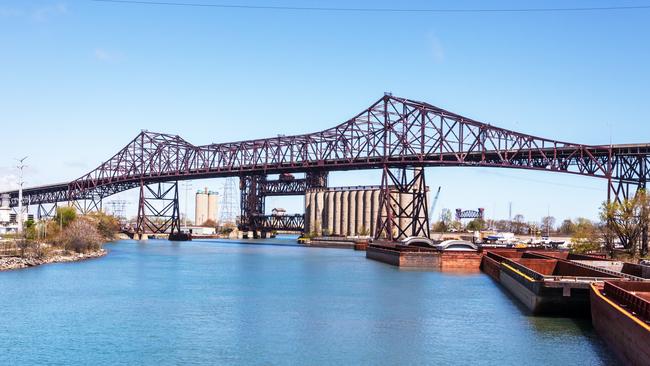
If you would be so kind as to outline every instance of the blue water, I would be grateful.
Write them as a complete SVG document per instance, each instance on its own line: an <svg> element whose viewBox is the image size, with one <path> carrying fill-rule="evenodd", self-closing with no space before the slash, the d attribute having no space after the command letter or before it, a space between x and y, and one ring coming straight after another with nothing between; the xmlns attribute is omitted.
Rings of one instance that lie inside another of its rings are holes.
<svg viewBox="0 0 650 366"><path fill-rule="evenodd" d="M306 248L291 245L292 239L257 240L258 246L225 241L199 241L180 243L152 240L146 243L123 241L106 246L111 251L106 257L82 262L48 265L35 268L0 273L0 365L46 364L51 365L204 365L227 364L276 365L405 365L409 364L566 365L602 365L615 363L587 320L533 317L486 275L479 273L463 275L424 271L406 271L365 259L364 253L349 250Z"/></svg>

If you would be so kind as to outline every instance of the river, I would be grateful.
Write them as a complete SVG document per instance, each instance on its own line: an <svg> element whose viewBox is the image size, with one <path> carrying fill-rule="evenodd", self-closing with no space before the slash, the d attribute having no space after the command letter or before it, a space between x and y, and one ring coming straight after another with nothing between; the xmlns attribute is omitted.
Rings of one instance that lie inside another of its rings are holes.
<svg viewBox="0 0 650 366"><path fill-rule="evenodd" d="M295 238L256 240L255 245L219 240L176 243L154 240L148 242L122 241L105 246L111 252L102 258L80 262L55 264L0 273L0 365L71 365L204 365L227 364L276 365L405 365L409 364L506 365L607 365L615 363L587 320L530 316L520 304L484 273L454 274L426 271L407 271L365 259L364 252L339 249L304 248L293 245Z"/></svg>

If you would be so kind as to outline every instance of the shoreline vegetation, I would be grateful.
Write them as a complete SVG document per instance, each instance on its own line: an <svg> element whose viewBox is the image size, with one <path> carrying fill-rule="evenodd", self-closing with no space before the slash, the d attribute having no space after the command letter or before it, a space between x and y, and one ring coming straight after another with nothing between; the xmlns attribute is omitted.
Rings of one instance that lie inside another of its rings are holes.
<svg viewBox="0 0 650 366"><path fill-rule="evenodd" d="M0 271L4 271L31 267L44 264L77 261L101 257L107 254L106 250L102 248L103 244L117 239L120 227L118 220L114 217L100 212L79 216L73 207L60 207L53 219L36 222L30 220L25 222L23 233L16 235L5 235L0 242Z"/></svg>
<svg viewBox="0 0 650 366"><path fill-rule="evenodd" d="M82 253L59 251L47 257L24 257L16 256L0 257L0 271L6 271L27 268L45 264L71 262L97 258L101 257L107 254L107 250L102 248L98 250Z"/></svg>

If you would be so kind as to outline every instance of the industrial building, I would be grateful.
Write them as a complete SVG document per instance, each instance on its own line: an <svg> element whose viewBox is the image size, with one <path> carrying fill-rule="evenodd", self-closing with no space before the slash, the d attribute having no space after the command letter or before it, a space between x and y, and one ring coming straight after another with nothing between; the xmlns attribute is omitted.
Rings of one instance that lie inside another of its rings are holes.
<svg viewBox="0 0 650 366"><path fill-rule="evenodd" d="M201 225L209 220L216 222L219 214L219 197L218 192L209 191L207 187L197 192L195 198L195 225Z"/></svg>
<svg viewBox="0 0 650 366"><path fill-rule="evenodd" d="M0 234L10 233L14 233L18 231L17 216L10 207L10 194L3 194L0 198ZM28 219L33 219L33 215L30 215L25 218Z"/></svg>
<svg viewBox="0 0 650 366"><path fill-rule="evenodd" d="M352 186L348 187L314 188L308 189L305 195L305 231L319 235L344 236L372 236L375 231L380 210L380 186ZM412 212L412 194L393 192L391 202L399 202L401 206ZM405 218L400 218L399 223L400 227L405 228L411 224L411 219Z"/></svg>
<svg viewBox="0 0 650 366"><path fill-rule="evenodd" d="M0 224L5 224L10 222L11 213L10 202L10 195L5 193L0 198Z"/></svg>

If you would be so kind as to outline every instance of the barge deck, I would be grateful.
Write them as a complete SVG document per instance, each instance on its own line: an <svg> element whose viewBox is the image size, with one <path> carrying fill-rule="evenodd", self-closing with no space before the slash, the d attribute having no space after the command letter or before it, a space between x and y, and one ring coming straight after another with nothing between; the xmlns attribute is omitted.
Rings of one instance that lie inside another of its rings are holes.
<svg viewBox="0 0 650 366"><path fill-rule="evenodd" d="M591 283L622 278L614 273L586 267L571 262L532 252L509 252L487 251L481 266L484 272L500 283L530 310L535 315L563 315L588 316L590 312L589 293Z"/></svg>

